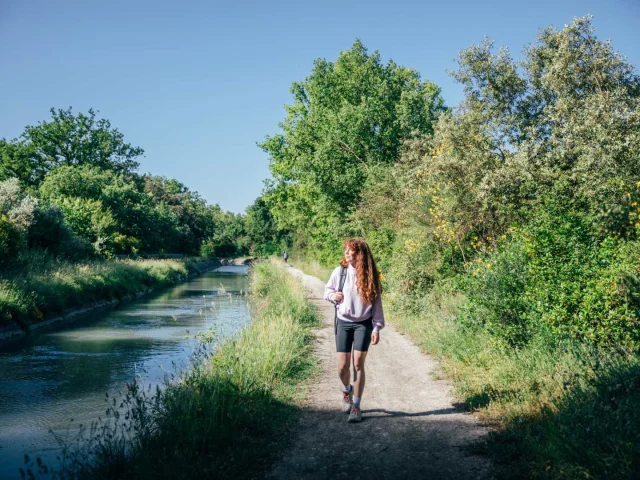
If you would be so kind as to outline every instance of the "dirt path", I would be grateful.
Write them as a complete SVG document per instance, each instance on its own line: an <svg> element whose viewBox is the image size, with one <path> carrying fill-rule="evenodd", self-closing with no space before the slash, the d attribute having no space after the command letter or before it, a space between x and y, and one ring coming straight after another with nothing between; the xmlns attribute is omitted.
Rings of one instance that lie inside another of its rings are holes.
<svg viewBox="0 0 640 480"><path fill-rule="evenodd" d="M382 331L380 344L370 348L366 363L366 386L362 401L363 421L359 424L347 424L347 415L339 411L340 392L335 363L335 348L333 334L333 306L322 299L325 283L290 266L290 272L300 278L311 293L311 299L321 312L325 326L317 331L318 339L317 354L321 360L322 373L311 387L310 403L294 428L291 446L276 463L269 478L284 479L364 478L463 479L492 478L492 469L487 459L471 453L468 447L488 433L487 429L472 416L458 411L453 407L449 384L445 381L432 379L437 366L435 361L421 353L416 345L389 325Z"/></svg>

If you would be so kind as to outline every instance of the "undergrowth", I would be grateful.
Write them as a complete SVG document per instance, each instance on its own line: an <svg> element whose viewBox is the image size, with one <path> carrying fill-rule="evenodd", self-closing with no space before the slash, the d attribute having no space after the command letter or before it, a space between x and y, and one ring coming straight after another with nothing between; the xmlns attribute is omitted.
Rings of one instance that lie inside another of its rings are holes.
<svg viewBox="0 0 640 480"><path fill-rule="evenodd" d="M640 474L640 415L636 406L640 404L640 359L634 355L600 349L571 341L554 341L545 337L535 337L525 346L515 348L485 330L462 325L457 319L468 300L462 294L437 288L422 299L390 295L387 300L390 306L388 315L395 326L406 332L426 351L439 357L444 374L453 380L456 397L462 400L465 408L478 413L495 426L484 447L498 464L503 464L509 476L543 478L637 478Z"/></svg>

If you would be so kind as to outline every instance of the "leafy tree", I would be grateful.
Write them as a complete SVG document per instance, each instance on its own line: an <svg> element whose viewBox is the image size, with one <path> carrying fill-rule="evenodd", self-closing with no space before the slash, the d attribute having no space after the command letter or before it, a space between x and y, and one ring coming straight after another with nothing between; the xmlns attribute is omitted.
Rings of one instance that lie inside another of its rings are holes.
<svg viewBox="0 0 640 480"><path fill-rule="evenodd" d="M16 142L7 142L6 139L0 139L0 181L12 178L17 178L25 185L33 185L46 175L46 171L43 165L40 165L35 158L34 146Z"/></svg>
<svg viewBox="0 0 640 480"><path fill-rule="evenodd" d="M16 177L0 182L0 264L5 264L17 256L18 252L25 246L26 234L32 222L35 209L37 205L37 200L23 192Z"/></svg>
<svg viewBox="0 0 640 480"><path fill-rule="evenodd" d="M519 204L535 195L541 195L557 188L577 202L585 202L591 210L618 203L622 191L640 179L640 79L632 66L609 43L597 40L589 17L577 18L562 30L547 28L540 33L537 43L526 49L524 60L518 65L510 58L505 48L494 53L490 41L463 51L460 57L460 70L453 75L463 84L466 93L465 112L454 120L466 131L472 123L471 133L480 136L488 157L483 167L484 177L471 182L480 187L479 194L489 199L504 197L511 204ZM458 150L446 160L464 153ZM480 160L473 162L480 169Z"/></svg>
<svg viewBox="0 0 640 480"><path fill-rule="evenodd" d="M19 139L9 142L3 139L0 143L0 176L12 174L20 179L26 185L37 186L41 183L48 172L59 166L92 165L119 173L131 173L139 166L135 159L144 153L143 149L125 142L123 134L111 126L110 120L96 118L96 112L90 109L86 115L82 113L74 115L71 108L58 110L51 108L51 121L44 121L35 126L27 126Z"/></svg>
<svg viewBox="0 0 640 480"><path fill-rule="evenodd" d="M113 216L112 212L104 207L103 203L99 200L77 197L65 197L58 200L58 204L63 212L66 221L75 233L91 242L94 250L97 254L106 255L116 252L115 238L118 238L117 233L117 224Z"/></svg>
<svg viewBox="0 0 640 480"><path fill-rule="evenodd" d="M219 210L218 206L208 206L197 192L192 192L183 184L176 180L158 176L144 175L144 190L150 197L156 212L166 225L173 222L174 227L171 236L175 239L174 252L195 253L199 252L202 241L214 233L215 218Z"/></svg>
<svg viewBox="0 0 640 480"><path fill-rule="evenodd" d="M203 242L201 253L206 256L215 257L221 257L247 253L248 247L248 241L245 237L245 221L242 215L229 212L223 212L217 205L212 209L215 225L215 229L213 234Z"/></svg>
<svg viewBox="0 0 640 480"><path fill-rule="evenodd" d="M322 59L316 60L311 74L303 81L292 84L293 104L286 107L287 117L281 125L282 132L266 139L260 145L270 156L270 168L275 182L267 185L266 200L279 226L310 237L316 231L320 232L315 240L321 245L326 245L325 239L344 232L338 232L345 216L356 206L367 177L377 169L392 165L396 161L403 140L417 133L430 133L437 116L444 108L439 88L429 82L423 82L416 71L396 65L392 60L383 65L378 51L371 55L358 39L351 49L340 54L335 63Z"/></svg>
<svg viewBox="0 0 640 480"><path fill-rule="evenodd" d="M5 217L20 231L25 232L32 223L34 211L37 204L37 200L24 192L21 188L17 179L13 178L0 183L0 215Z"/></svg>
<svg viewBox="0 0 640 480"><path fill-rule="evenodd" d="M278 229L275 221L267 204L262 197L258 197L251 206L246 209L245 224L246 235L251 243L251 247L256 254L261 255L268 255L274 253L280 249L282 243L286 243L290 240L287 232Z"/></svg>
<svg viewBox="0 0 640 480"><path fill-rule="evenodd" d="M81 166L60 166L48 174L39 190L41 197L61 206L76 234L83 236L89 233L89 239L95 246L100 235L113 235L109 240L100 240L99 248L114 253L127 253L137 250L141 247L142 239L151 227L149 223L152 219L149 214L151 209L150 202L131 177L91 165ZM101 221L96 218L98 205L105 209ZM86 201L78 203L77 198Z"/></svg>
<svg viewBox="0 0 640 480"><path fill-rule="evenodd" d="M439 282L463 288L470 302L460 320L475 327L479 326L513 344L522 344L539 334L547 339L570 337L611 347L639 348L640 303L635 293L639 280L637 260L640 207L640 80L633 67L607 43L597 39L588 16L559 29L543 29L536 42L527 48L522 62L514 62L505 48L495 51L490 40L462 51L455 77L465 88L465 98L461 108L440 115L433 137L412 138L395 166L366 187L355 219L367 238L388 243L389 284L399 293L420 295Z"/></svg>
<svg viewBox="0 0 640 480"><path fill-rule="evenodd" d="M45 250L57 256L63 256L67 258L76 259L84 257L90 250L90 246L87 241L82 239L73 233L72 229L65 220L62 209L57 205L40 202L34 213L33 221L29 229L28 238L28 247L31 249L40 249Z"/></svg>

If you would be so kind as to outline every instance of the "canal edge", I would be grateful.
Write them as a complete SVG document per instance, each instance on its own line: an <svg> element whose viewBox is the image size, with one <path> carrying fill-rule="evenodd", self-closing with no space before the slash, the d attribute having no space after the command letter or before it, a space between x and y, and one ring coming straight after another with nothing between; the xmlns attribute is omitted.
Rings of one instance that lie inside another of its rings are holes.
<svg viewBox="0 0 640 480"><path fill-rule="evenodd" d="M224 258L195 263L195 271L177 282L158 289L151 288L145 291L134 294L128 294L119 299L97 301L93 303L65 310L62 314L53 316L42 321L30 325L28 331L14 325L0 329L0 351L18 343L28 338L30 334L73 324L85 318L91 314L103 312L122 304L141 298L151 293L183 283L196 277L207 271L226 265L234 265L237 260ZM255 259L249 258L247 259L238 259L244 264L249 264Z"/></svg>

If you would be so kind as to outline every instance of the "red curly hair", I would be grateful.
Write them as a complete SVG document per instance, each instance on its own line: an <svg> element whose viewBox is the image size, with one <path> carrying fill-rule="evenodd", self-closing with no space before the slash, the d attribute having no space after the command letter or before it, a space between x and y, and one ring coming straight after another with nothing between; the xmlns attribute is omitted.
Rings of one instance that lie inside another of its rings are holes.
<svg viewBox="0 0 640 480"><path fill-rule="evenodd" d="M369 246L365 241L357 239L349 239L344 241L344 247L351 249L354 253L355 266L357 279L356 281L357 291L360 295L364 303L373 303L382 293L382 288L379 273ZM344 257L340 262L340 266L347 267L348 263Z"/></svg>

